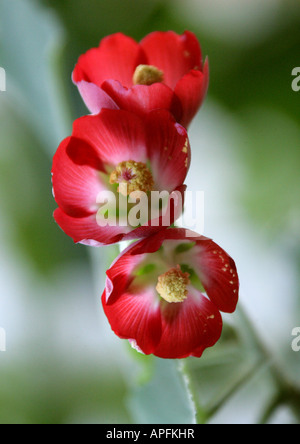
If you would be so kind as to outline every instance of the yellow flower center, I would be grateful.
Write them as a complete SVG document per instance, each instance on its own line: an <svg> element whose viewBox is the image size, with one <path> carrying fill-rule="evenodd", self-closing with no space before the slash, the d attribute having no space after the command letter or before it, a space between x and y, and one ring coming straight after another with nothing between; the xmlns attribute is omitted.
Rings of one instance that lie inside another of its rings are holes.
<svg viewBox="0 0 300 444"><path fill-rule="evenodd" d="M136 69L134 74L133 77L133 84L136 85L151 85L155 83L159 83L163 82L164 78L164 73L160 70L154 66L148 65L139 65Z"/></svg>
<svg viewBox="0 0 300 444"><path fill-rule="evenodd" d="M168 271L158 277L158 281L156 289L160 296L168 302L173 303L183 302L187 297L188 292L187 287L190 283L189 277L189 273L183 273L179 265L178 264L176 268L172 268Z"/></svg>
<svg viewBox="0 0 300 444"><path fill-rule="evenodd" d="M154 189L154 181L151 172L145 164L141 162L137 162L131 160L127 161L124 161L118 164L115 169L110 175L110 183L113 184L119 183L118 191L124 196L129 196L133 191L138 191L146 193Z"/></svg>

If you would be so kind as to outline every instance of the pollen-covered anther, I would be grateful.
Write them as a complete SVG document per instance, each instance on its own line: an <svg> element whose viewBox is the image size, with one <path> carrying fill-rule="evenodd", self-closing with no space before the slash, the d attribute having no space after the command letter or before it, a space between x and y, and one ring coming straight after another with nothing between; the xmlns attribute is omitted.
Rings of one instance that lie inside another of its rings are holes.
<svg viewBox="0 0 300 444"><path fill-rule="evenodd" d="M188 292L187 287L190 283L189 277L189 273L183 272L178 264L176 268L172 268L163 274L158 277L158 281L156 289L160 296L168 302L171 303L176 303L183 302L187 297Z"/></svg>
<svg viewBox="0 0 300 444"><path fill-rule="evenodd" d="M163 82L164 78L164 73L156 67L151 65L139 65L136 69L133 76L133 84L136 85L147 85L149 86L155 83L159 83Z"/></svg>
<svg viewBox="0 0 300 444"><path fill-rule="evenodd" d="M124 161L118 164L115 169L110 175L110 184L119 184L118 191L120 193L124 196L128 196L133 192L142 192L146 193L152 191L154 188L154 182L151 171L149 169L145 164L141 162L137 162L131 160L127 161Z"/></svg>

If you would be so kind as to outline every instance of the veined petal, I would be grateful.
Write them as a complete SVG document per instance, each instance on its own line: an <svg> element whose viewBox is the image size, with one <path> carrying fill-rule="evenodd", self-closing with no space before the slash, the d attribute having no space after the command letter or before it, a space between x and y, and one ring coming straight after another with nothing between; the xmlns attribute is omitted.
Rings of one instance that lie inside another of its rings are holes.
<svg viewBox="0 0 300 444"><path fill-rule="evenodd" d="M78 81L77 86L79 91L87 107L92 114L98 114L102 108L113 109L119 109L119 108L110 96L100 87L93 83L83 80L79 82Z"/></svg>
<svg viewBox="0 0 300 444"><path fill-rule="evenodd" d="M180 101L174 93L174 91L166 85L162 83L155 83L151 85L136 85L129 88L124 87L120 82L109 80L102 84L102 88L105 92L120 109L125 109L141 115L156 109L163 109L170 110L177 122L181 120L182 113L182 109Z"/></svg>
<svg viewBox="0 0 300 444"><path fill-rule="evenodd" d="M136 66L146 63L146 59L143 51L137 42L131 38L121 33L117 33L104 38L101 42L99 48L94 48L88 51L80 57L73 73L73 80L76 84L83 80L101 86L104 81L109 79L118 80L125 86L129 88L132 84L132 79Z"/></svg>
<svg viewBox="0 0 300 444"><path fill-rule="evenodd" d="M81 117L74 122L73 129L73 136L85 141L91 145L95 149L103 163L112 164L116 165L123 161L131 160L145 163L147 160L147 155L144 124L141 118L130 112L123 110L113 110L103 109L98 115Z"/></svg>
<svg viewBox="0 0 300 444"><path fill-rule="evenodd" d="M166 32L154 32L145 37L140 44L146 54L149 64L155 66L164 72L164 83L173 89L174 89L179 80L192 69L202 70L202 58L200 46L196 37L193 33L186 31L183 35L179 35L172 31Z"/></svg>
<svg viewBox="0 0 300 444"><path fill-rule="evenodd" d="M197 245L195 247L195 258L194 263L199 271L200 277L208 296L211 300L218 308L221 312L231 313L235 311L238 300L239 290L239 278L234 260L219 246L211 240L207 240L203 241L197 241Z"/></svg>
<svg viewBox="0 0 300 444"><path fill-rule="evenodd" d="M191 71L180 79L175 88L175 93L182 105L183 113L180 123L187 128L195 115L202 104L206 96L208 88L209 82L209 69L208 58L204 65L203 72L193 70Z"/></svg>
<svg viewBox="0 0 300 444"><path fill-rule="evenodd" d="M79 243L90 246L100 246L112 244L123 240L124 234L131 230L129 227L110 226L101 227L97 224L96 213L85 217L72 217L65 213L59 208L54 211L54 218L57 223L64 232L73 239L75 243Z"/></svg>
<svg viewBox="0 0 300 444"><path fill-rule="evenodd" d="M162 334L161 339L154 352L156 356L169 359L183 358L196 355L200 357L205 348L213 346L219 340L222 330L222 319L218 310L211 301L206 298L199 292L189 288L189 293L187 299L181 303L170 303L164 302L161 309L162 313Z"/></svg>
<svg viewBox="0 0 300 444"><path fill-rule="evenodd" d="M53 160L52 177L53 191L56 202L61 207L63 211L74 217L86 216L95 212L97 207L96 203L97 195L104 187L100 180L98 172L102 168L101 163L96 157L93 157L93 153L89 151L90 147L85 142L69 137L61 143L55 155ZM68 153L73 145L75 149L79 144L81 151L85 155L85 159L82 158L81 162L75 163Z"/></svg>
<svg viewBox="0 0 300 444"><path fill-rule="evenodd" d="M161 315L158 303L157 303L154 292L150 289L143 289L133 288L129 291L112 296L107 300L105 293L103 293L102 300L104 311L107 316L112 329L120 338L127 339L134 339L144 354L152 354L160 339L161 335Z"/></svg>
<svg viewBox="0 0 300 444"><path fill-rule="evenodd" d="M191 157L191 151L188 136L186 130L174 120L170 113L164 110L158 110L148 114L146 123L147 127L147 141L148 155L151 162L152 172L155 182L158 187L158 191L166 191L171 192L179 186L183 184L187 175L189 169Z"/></svg>
<svg viewBox="0 0 300 444"><path fill-rule="evenodd" d="M109 298L122 293L125 289L129 287L133 279L132 273L139 263L141 263L145 257L145 255L141 253L143 252L138 250L138 242L131 245L118 256L112 264L110 268L106 273L107 277L106 281L105 302L108 302ZM130 251L130 255L126 253Z"/></svg>

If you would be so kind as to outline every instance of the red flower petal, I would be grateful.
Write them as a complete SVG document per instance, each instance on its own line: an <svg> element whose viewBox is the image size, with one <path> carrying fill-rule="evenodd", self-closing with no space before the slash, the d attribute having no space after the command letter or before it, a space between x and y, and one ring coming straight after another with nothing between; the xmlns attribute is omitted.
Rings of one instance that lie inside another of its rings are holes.
<svg viewBox="0 0 300 444"><path fill-rule="evenodd" d="M205 61L203 72L197 71L194 70L187 74L181 79L180 79L175 88L175 93L179 99L182 105L183 113L180 123L187 128L193 118L202 104L206 96L208 88L209 80L209 67L208 60Z"/></svg>
<svg viewBox="0 0 300 444"><path fill-rule="evenodd" d="M92 114L98 114L102 108L111 109L119 109L119 108L110 96L101 88L95 84L83 80L79 82L78 81L77 86L79 91L87 107Z"/></svg>
<svg viewBox="0 0 300 444"><path fill-rule="evenodd" d="M107 302L105 292L103 293L102 302L105 313L109 320L112 329L120 338L127 339L134 339L141 350L146 354L153 353L161 337L161 316L159 306L156 302L153 291L149 290L148 291L135 289L132 289L131 292L124 292L109 298Z"/></svg>
<svg viewBox="0 0 300 444"><path fill-rule="evenodd" d="M197 268L201 271L200 277L208 296L221 312L231 313L235 311L238 300L239 286L239 279L235 263L233 260L224 250L211 240L206 240L197 242L195 261Z"/></svg>
<svg viewBox="0 0 300 444"><path fill-rule="evenodd" d="M77 83L83 80L101 86L104 81L109 79L118 80L125 86L130 87L132 84L132 79L136 66L146 63L145 55L137 42L131 38L121 33L117 33L104 38L101 42L99 47L90 50L80 57L73 73L73 82Z"/></svg>
<svg viewBox="0 0 300 444"><path fill-rule="evenodd" d="M131 283L133 279L132 274L135 267L143 260L145 256L142 251L139 247L140 242L136 242L128 247L115 259L110 268L106 273L107 277L106 281L105 302L107 302L110 297L114 297L125 291L127 286L128 287ZM129 250L131 254L126 254Z"/></svg>
<svg viewBox="0 0 300 444"><path fill-rule="evenodd" d="M148 135L147 139L148 153L151 163L153 175L159 191L166 191L171 192L184 182L189 168L191 155L189 142L186 130L180 125L176 123L170 114L164 110L149 113L146 121Z"/></svg>
<svg viewBox="0 0 300 444"><path fill-rule="evenodd" d="M95 170L95 162L98 166L98 170L102 169L100 161L92 156L88 160L89 146L84 142L70 137L64 140L60 145L53 159L52 178L54 196L57 203L62 209L70 215L75 217L86 216L95 212L97 208L96 203L96 199L99 192L103 190L103 186L99 178L98 171ZM81 150L86 156L85 162L77 164L71 158L67 151L71 151L71 144L75 148L79 146Z"/></svg>
<svg viewBox="0 0 300 444"><path fill-rule="evenodd" d="M201 356L205 348L213 346L219 340L222 330L222 319L219 312L212 302L211 302L200 293L190 289L187 299L181 303L163 303L162 310L162 334L161 339L154 352L156 356L169 359L184 358L190 356Z"/></svg>
<svg viewBox="0 0 300 444"><path fill-rule="evenodd" d="M98 115L92 116L86 116L78 119L74 122L73 131L73 136L85 141L94 148L102 162L115 165L123 161L132 160L139 162L146 162L147 158L144 123L139 117L127 111L121 110L109 110L103 109Z"/></svg>
<svg viewBox="0 0 300 444"><path fill-rule="evenodd" d="M54 219L64 232L73 239L75 243L79 243L90 246L101 246L116 243L122 240L126 232L130 231L130 228L126 227L111 226L101 227L97 224L96 214L85 217L72 217L65 213L59 208L54 211Z"/></svg>
<svg viewBox="0 0 300 444"><path fill-rule="evenodd" d="M174 89L179 80L192 69L202 70L202 61L201 50L197 38L193 33L186 31L183 35L179 35L172 31L166 32L154 32L145 37L141 42L140 45L144 50L148 60L148 64L155 66L164 72L164 81L170 88Z"/></svg>
<svg viewBox="0 0 300 444"><path fill-rule="evenodd" d="M180 121L182 114L182 109L180 101L169 87L162 83L155 83L149 86L143 85L136 85L129 88L122 86L120 82L110 80L102 83L102 88L106 93L119 108L128 110L140 115L144 115L146 113L156 109L165 109L171 112L177 121ZM110 105L105 107L113 107Z"/></svg>

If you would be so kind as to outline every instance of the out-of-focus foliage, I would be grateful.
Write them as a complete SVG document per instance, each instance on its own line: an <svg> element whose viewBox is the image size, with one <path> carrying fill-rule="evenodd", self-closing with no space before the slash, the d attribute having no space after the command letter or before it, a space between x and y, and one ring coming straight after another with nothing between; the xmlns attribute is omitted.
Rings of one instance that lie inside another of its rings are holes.
<svg viewBox="0 0 300 444"><path fill-rule="evenodd" d="M3 97L0 108L1 132L0 188L1 210L5 213L9 227L7 235L13 247L23 251L27 258L39 272L46 273L60 266L75 257L79 258L84 254L73 246L53 222L52 215L55 205L51 190L51 179L49 158L46 154L41 143L31 129L22 118L13 108L11 104Z"/></svg>
<svg viewBox="0 0 300 444"><path fill-rule="evenodd" d="M0 424L60 424L97 423L128 423L131 419L126 413L124 399L126 392L126 384L114 374L100 373L95 369L79 369L75 371L71 369L69 363L60 362L44 363L37 366L35 362L31 365L22 365L22 372L17 368L1 371L1 379L5 380L5 384L1 384L0 389L1 402L0 407ZM102 382L105 377L105 384Z"/></svg>
<svg viewBox="0 0 300 444"><path fill-rule="evenodd" d="M59 25L52 18L35 9L27 2L19 2L14 0L10 2L4 1L0 6L1 15L0 24L1 39L0 54L1 65L5 66L7 81L7 92L1 93L0 102L1 141L0 176L1 209L7 219L12 245L24 251L25 255L40 272L46 273L66 262L72 257L78 259L86 255L83 249L74 249L72 245L54 224L52 214L56 206L52 195L51 184L51 158L66 128L59 104L59 99L52 96L56 94L51 64L51 45L61 37Z"/></svg>

